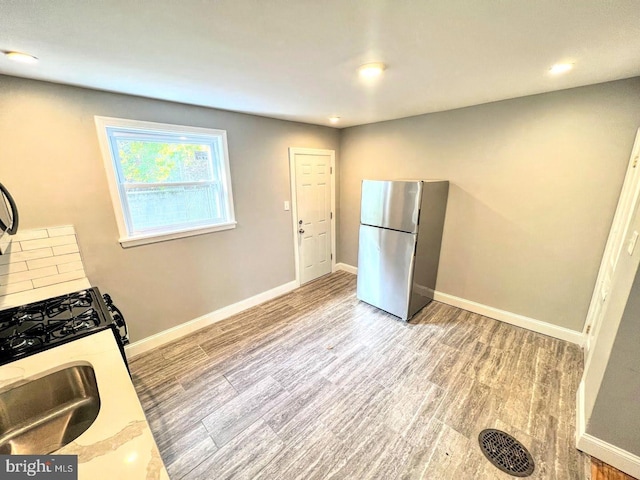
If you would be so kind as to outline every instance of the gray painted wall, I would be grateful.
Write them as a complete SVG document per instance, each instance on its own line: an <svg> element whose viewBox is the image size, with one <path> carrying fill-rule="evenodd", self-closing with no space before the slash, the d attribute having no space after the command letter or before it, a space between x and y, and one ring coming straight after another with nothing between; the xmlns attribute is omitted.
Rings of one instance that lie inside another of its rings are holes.
<svg viewBox="0 0 640 480"><path fill-rule="evenodd" d="M283 211L283 201L290 199L288 147L338 149L339 130L235 113L8 77L0 75L0 178L18 201L23 229L64 224L75 224L88 277L93 284L110 293L125 314L134 341L294 280L293 236L290 212ZM125 249L117 243L118 233L93 119L94 115L227 129L237 229Z"/></svg>
<svg viewBox="0 0 640 480"><path fill-rule="evenodd" d="M640 78L626 80L509 100L456 110L349 128L342 130L340 165L340 193L338 261L356 266L357 255L360 183L362 179L438 178L451 180L451 185L437 289L442 292L574 330L582 329L636 131L640 123Z"/></svg>
<svg viewBox="0 0 640 480"><path fill-rule="evenodd" d="M640 357L638 350L640 343L640 272L638 270L618 330L604 375L587 428L587 433L636 455L640 455Z"/></svg>
<svg viewBox="0 0 640 480"><path fill-rule="evenodd" d="M640 115L640 78L493 103L469 108L339 130L198 107L0 76L0 177L19 201L24 229L68 223L76 225L89 279L117 299L131 323L132 337L135 341L295 279L290 212L282 211L282 201L290 198L287 148L291 146L335 149L338 154L338 261L356 265L360 182L362 178L446 178L452 182L438 284L439 291L576 330L582 327ZM226 129L228 133L233 188L238 229L126 249L121 248L92 116L110 116Z"/></svg>

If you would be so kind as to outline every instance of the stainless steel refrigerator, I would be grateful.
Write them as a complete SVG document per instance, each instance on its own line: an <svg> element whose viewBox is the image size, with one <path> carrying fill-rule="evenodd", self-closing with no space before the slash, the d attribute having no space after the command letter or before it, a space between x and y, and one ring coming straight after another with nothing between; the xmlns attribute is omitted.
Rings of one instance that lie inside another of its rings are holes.
<svg viewBox="0 0 640 480"><path fill-rule="evenodd" d="M362 185L361 216L359 234L357 298L407 321L432 300L436 283L449 185L448 181L435 180L413 181L385 181L363 180Z"/></svg>

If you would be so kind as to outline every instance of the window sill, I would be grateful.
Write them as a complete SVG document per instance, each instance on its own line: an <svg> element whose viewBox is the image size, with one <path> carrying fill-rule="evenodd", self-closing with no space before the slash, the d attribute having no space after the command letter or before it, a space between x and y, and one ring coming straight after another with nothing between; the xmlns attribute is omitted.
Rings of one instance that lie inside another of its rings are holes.
<svg viewBox="0 0 640 480"><path fill-rule="evenodd" d="M224 230L228 230L236 228L237 223L236 221L209 227L199 227L170 233L158 234L144 235L132 237L123 237L119 239L119 242L123 248L128 248L147 244L167 241L187 237L205 234Z"/></svg>

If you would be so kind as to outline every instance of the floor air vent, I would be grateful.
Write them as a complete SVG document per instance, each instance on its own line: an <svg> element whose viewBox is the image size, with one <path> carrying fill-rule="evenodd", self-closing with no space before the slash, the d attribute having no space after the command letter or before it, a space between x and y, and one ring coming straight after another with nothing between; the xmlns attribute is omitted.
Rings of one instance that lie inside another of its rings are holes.
<svg viewBox="0 0 640 480"><path fill-rule="evenodd" d="M526 477L531 475L534 470L534 462L532 457L528 451L520 442L510 435L499 430L491 429L485 429L479 435L479 442L481 450L490 462L499 469L511 475L518 477Z"/></svg>

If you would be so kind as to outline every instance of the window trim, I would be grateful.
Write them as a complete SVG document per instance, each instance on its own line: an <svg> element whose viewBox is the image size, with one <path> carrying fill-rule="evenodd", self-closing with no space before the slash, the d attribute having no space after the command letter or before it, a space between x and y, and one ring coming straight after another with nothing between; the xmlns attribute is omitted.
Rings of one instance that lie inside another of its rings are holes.
<svg viewBox="0 0 640 480"><path fill-rule="evenodd" d="M94 116L102 156L119 233L118 242L125 248L215 232L225 230L234 229L237 224L235 219L226 131L223 130L152 122L101 116ZM116 176L116 163L107 131L107 127L137 129L144 130L154 133L163 133L173 135L183 132L186 134L222 137L220 164L223 196L226 200L228 213L228 221L224 223L213 225L189 227L171 231L146 233L135 235L130 235L127 225L124 202L121 197L121 187Z"/></svg>

